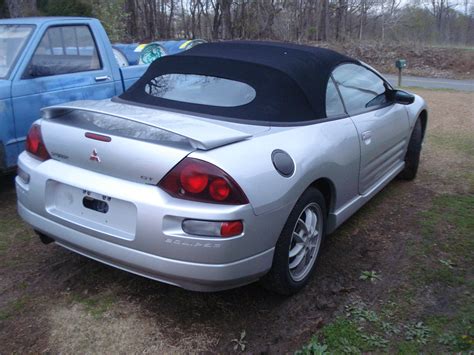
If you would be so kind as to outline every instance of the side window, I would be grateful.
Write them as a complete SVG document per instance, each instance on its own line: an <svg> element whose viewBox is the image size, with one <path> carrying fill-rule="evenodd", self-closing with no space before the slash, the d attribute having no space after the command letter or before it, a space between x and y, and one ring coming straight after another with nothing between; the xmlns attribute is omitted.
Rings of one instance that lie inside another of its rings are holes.
<svg viewBox="0 0 474 355"><path fill-rule="evenodd" d="M339 94L332 78L330 78L328 82L326 93L326 117L331 117L343 115L345 114L344 107Z"/></svg>
<svg viewBox="0 0 474 355"><path fill-rule="evenodd" d="M24 76L28 78L40 77L95 70L101 69L101 64L95 42L88 26L83 25L79 26L61 26L48 28L34 53Z"/></svg>
<svg viewBox="0 0 474 355"><path fill-rule="evenodd" d="M351 64L345 64L336 68L333 72L333 77L337 84L348 113L351 115L357 114L378 106L383 105L389 102L387 95L387 89L383 80L373 72L359 65Z"/></svg>

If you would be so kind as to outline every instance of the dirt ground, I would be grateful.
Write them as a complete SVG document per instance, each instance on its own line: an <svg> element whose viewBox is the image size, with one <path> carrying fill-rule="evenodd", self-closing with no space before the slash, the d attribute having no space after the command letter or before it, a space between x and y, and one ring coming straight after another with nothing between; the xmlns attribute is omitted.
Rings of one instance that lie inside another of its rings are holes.
<svg viewBox="0 0 474 355"><path fill-rule="evenodd" d="M353 46L349 44L342 46L341 50L349 55L362 60L375 67L379 70L385 73L399 73L394 65L396 60L401 59L407 60L408 65L404 71L405 75L411 75L425 77L429 77L459 79L474 79L474 48L460 48L438 47L415 45L409 47L400 45L384 45L378 44Z"/></svg>
<svg viewBox="0 0 474 355"><path fill-rule="evenodd" d="M411 45L394 44L375 42L347 42L342 44L312 43L317 46L328 47L340 52L361 60L371 65L381 72L396 74L398 72L395 66L395 61L399 59L405 59L408 65L403 71L405 75L411 75L425 77L453 79L474 79L474 48L433 47L433 46L410 44Z"/></svg>
<svg viewBox="0 0 474 355"><path fill-rule="evenodd" d="M474 95L469 93L417 90L428 101L430 112L428 133L423 150L419 175L414 182L394 181L331 236L327 240L318 260L316 274L302 292L288 299L266 292L258 283L218 294L193 293L126 273L74 254L54 245L43 245L16 214L12 177L2 179L0 189L0 353L153 353L202 352L221 353L246 351L254 353L293 352L301 349L303 353L346 352L450 352L474 349L474 312L472 301L474 290L473 256L474 216Z"/></svg>

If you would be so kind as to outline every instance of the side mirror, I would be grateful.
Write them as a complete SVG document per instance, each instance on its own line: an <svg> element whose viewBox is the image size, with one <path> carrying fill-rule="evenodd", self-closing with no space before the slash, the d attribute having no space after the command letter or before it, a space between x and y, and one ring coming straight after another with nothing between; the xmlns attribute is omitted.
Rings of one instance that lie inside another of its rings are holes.
<svg viewBox="0 0 474 355"><path fill-rule="evenodd" d="M415 96L405 91L401 90L394 90L393 93L393 101L400 104L407 105L412 104L415 100Z"/></svg>

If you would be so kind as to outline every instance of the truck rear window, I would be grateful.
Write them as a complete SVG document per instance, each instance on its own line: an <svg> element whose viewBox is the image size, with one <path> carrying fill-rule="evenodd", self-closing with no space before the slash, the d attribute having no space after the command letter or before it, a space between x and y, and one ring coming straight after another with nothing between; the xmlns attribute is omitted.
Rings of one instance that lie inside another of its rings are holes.
<svg viewBox="0 0 474 355"><path fill-rule="evenodd" d="M53 26L47 29L40 42L23 76L25 78L32 78L73 73L88 71L98 70L102 67L95 41L89 27L85 25L67 25L63 26Z"/></svg>

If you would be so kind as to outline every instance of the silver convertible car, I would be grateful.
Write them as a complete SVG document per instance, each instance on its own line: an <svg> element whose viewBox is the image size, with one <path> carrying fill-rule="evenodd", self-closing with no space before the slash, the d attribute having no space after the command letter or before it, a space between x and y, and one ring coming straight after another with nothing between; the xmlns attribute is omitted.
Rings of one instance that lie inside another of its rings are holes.
<svg viewBox="0 0 474 355"><path fill-rule="evenodd" d="M414 179L417 171L422 142L427 123L427 106L421 97L395 89L375 70L359 61L326 49L279 43L233 41L203 44L183 53L158 59L132 87L119 97L101 101L80 101L44 109L42 117L32 125L27 138L26 151L19 157L16 183L19 213L37 232L44 243L51 242L98 261L145 277L197 291L215 291L240 286L260 279L265 286L281 294L291 294L301 289L308 281L313 271L323 238L332 232L394 178Z"/></svg>

